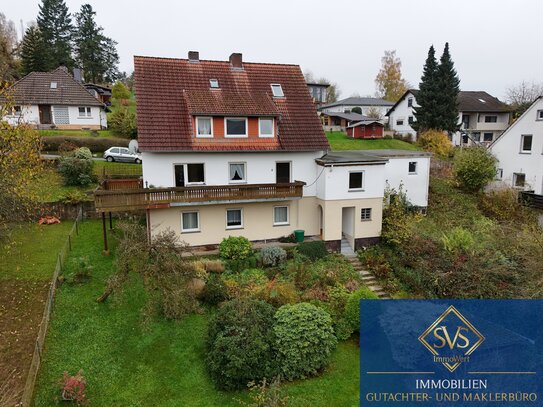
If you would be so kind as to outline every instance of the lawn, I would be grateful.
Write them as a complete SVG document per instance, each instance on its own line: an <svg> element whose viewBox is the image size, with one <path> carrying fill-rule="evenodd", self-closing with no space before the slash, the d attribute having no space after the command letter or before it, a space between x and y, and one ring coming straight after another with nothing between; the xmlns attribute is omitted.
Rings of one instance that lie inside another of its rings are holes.
<svg viewBox="0 0 543 407"><path fill-rule="evenodd" d="M69 136L90 137L117 137L111 130L98 130L94 133L88 130L66 130L56 129L54 130L38 130L38 131L42 137L45 136L49 137L52 136Z"/></svg>
<svg viewBox="0 0 543 407"><path fill-rule="evenodd" d="M346 136L346 134L341 132L327 132L326 135L331 146L332 150L365 150L388 149L417 150L420 149L414 144L408 143L401 140L391 139L380 139L370 140L354 139Z"/></svg>
<svg viewBox="0 0 543 407"><path fill-rule="evenodd" d="M100 255L101 229L99 222L86 222L71 254L72 259L87 255L93 266L91 281L83 285L63 284L57 293L56 303L46 345L46 350L36 389L34 406L50 406L59 394L57 383L64 370L74 373L82 369L87 380L88 396L93 406L227 406L239 406L237 399L247 400L247 392L228 393L216 390L206 373L204 362L204 343L207 321L212 310L199 315L192 315L181 321L168 321L157 317L146 327L142 324L141 309L145 301L145 293L140 282L134 277L121 295L116 294L104 304L98 304L95 300L101 293L114 265L114 256L104 257ZM358 406L359 354L357 343L343 341L334 353L330 365L322 375L316 378L286 384L291 406ZM68 261L67 276L74 271L74 264Z"/></svg>
<svg viewBox="0 0 543 407"><path fill-rule="evenodd" d="M15 393L22 391L30 364L40 323L42 317L49 284L57 259L57 255L65 240L72 226L72 222L64 222L57 225L41 226L29 223L14 225L11 236L9 241L0 242L2 253L2 262L0 262L0 383L8 384Z"/></svg>

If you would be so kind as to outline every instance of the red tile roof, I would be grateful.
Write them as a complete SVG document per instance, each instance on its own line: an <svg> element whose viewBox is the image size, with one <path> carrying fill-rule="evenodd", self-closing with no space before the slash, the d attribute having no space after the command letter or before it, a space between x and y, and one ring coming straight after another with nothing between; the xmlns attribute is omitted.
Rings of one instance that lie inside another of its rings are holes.
<svg viewBox="0 0 543 407"><path fill-rule="evenodd" d="M229 61L190 61L186 59L159 58L136 56L134 60L138 121L138 134L139 146L142 151L267 151L271 150L308 151L328 150L329 146L300 68L296 65L243 63L243 70L232 69ZM278 140L272 139L247 140L240 139L202 140L193 138L192 116L196 114L216 115L278 116ZM285 98L273 98L270 84L282 84ZM209 79L218 79L220 89L210 89Z"/></svg>

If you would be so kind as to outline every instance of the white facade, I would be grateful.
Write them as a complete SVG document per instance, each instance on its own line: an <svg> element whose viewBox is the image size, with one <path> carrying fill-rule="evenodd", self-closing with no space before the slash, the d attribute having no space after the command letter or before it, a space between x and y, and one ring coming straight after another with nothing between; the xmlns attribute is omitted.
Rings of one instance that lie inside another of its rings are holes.
<svg viewBox="0 0 543 407"><path fill-rule="evenodd" d="M384 194L385 178L384 165L361 165L331 165L328 167L319 167L319 172L322 172L317 183L317 197L323 200L343 200L373 198L383 198ZM352 172L362 172L362 188L349 190L349 174Z"/></svg>
<svg viewBox="0 0 543 407"><path fill-rule="evenodd" d="M94 106L69 106L51 105L51 124L59 128L81 129L88 128L96 129L97 128L107 128L107 117L105 111L102 107ZM4 117L5 120L12 125L16 125L22 123L29 124L35 126L41 125L40 116L40 109L38 105L27 105L25 106L18 106L13 109L13 113Z"/></svg>
<svg viewBox="0 0 543 407"><path fill-rule="evenodd" d="M414 108L417 107L415 96L409 91L397 104L394 109L389 113L389 128L395 132L406 136L410 134L413 136L413 141L415 141L417 133L411 126L410 123L415 120L414 113Z"/></svg>
<svg viewBox="0 0 543 407"><path fill-rule="evenodd" d="M352 111L353 108L358 107L362 109L362 115L367 116L373 112L378 112L381 119L386 119L385 114L390 110L391 106L373 105L336 105L338 106L327 107L320 110L324 113L331 113L333 112L338 113L343 113L347 111Z"/></svg>
<svg viewBox="0 0 543 407"><path fill-rule="evenodd" d="M543 97L539 97L531 107L498 138L490 147L490 151L495 155L499 162L498 167L497 179L494 183L493 187L515 187L525 190L533 190L536 194L543 195Z"/></svg>
<svg viewBox="0 0 543 407"><path fill-rule="evenodd" d="M430 171L430 156L422 156L400 157L388 157L389 161L385 167L385 182L392 188L398 191L401 186L411 204L418 207L428 207L428 198ZM414 168L414 172L409 170Z"/></svg>

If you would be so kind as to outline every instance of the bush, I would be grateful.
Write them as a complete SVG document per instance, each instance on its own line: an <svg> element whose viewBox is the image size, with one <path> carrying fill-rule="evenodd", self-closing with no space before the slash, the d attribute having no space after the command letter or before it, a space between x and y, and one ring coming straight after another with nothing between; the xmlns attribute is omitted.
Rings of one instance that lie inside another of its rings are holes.
<svg viewBox="0 0 543 407"><path fill-rule="evenodd" d="M219 246L219 253L221 258L231 260L243 260L248 258L252 253L252 248L251 244L247 238L241 236L239 237L230 236L223 239Z"/></svg>
<svg viewBox="0 0 543 407"><path fill-rule="evenodd" d="M496 165L497 161L490 151L483 147L471 147L463 149L460 153L456 154L453 167L456 179L461 188L469 192L476 192L480 191L490 183L496 177Z"/></svg>
<svg viewBox="0 0 543 407"><path fill-rule="evenodd" d="M264 266L275 266L281 262L287 259L287 254L285 250L279 247L275 246L276 247L266 247L261 250L262 262Z"/></svg>
<svg viewBox="0 0 543 407"><path fill-rule="evenodd" d="M273 307L265 302L252 299L237 299L225 303L210 321L208 330L206 363L210 375L217 387L228 390L243 389L249 382L261 380L265 377L276 377L277 367L274 346L275 340L273 330L274 315L275 311Z"/></svg>
<svg viewBox="0 0 543 407"><path fill-rule="evenodd" d="M95 138L87 137L65 136L46 136L42 137L43 144L42 151L47 151L52 152L57 151L61 152L66 148L68 152L80 147L86 147L94 153L100 153L105 151L109 148L115 146L128 147L128 140L120 138Z"/></svg>
<svg viewBox="0 0 543 407"><path fill-rule="evenodd" d="M225 260L225 266L228 271L235 272L241 272L249 269L256 268L258 262L256 257L251 255L251 256L245 259L237 260Z"/></svg>
<svg viewBox="0 0 543 407"><path fill-rule="evenodd" d="M424 150L432 153L437 156L445 158L451 156L453 152L453 147L447 135L443 132L435 130L428 130L423 132L418 135L417 144L423 148Z"/></svg>
<svg viewBox="0 0 543 407"><path fill-rule="evenodd" d="M513 221L517 223L523 223L530 219L532 211L521 204L518 198L518 191L512 188L507 188L489 192L482 195L479 200L478 205L480 210L488 217L500 221Z"/></svg>
<svg viewBox="0 0 543 407"><path fill-rule="evenodd" d="M409 240L412 234L413 225L420 219L420 214L414 213L401 184L399 190L397 191L388 187L385 191L385 205L383 209L382 229L381 238L387 243L393 245L399 245Z"/></svg>
<svg viewBox="0 0 543 407"><path fill-rule="evenodd" d="M295 304L300 300L294 283L278 279L273 279L262 286L259 291L258 297L262 299L275 307L280 307L287 304Z"/></svg>
<svg viewBox="0 0 543 407"><path fill-rule="evenodd" d="M207 282L202 293L202 300L206 303L213 306L217 305L222 302L227 300L228 298L226 287L222 279L219 274L214 274L209 275Z"/></svg>
<svg viewBox="0 0 543 407"><path fill-rule="evenodd" d="M78 159L92 160L92 154L89 148L85 147L81 147L73 151L73 156Z"/></svg>
<svg viewBox="0 0 543 407"><path fill-rule="evenodd" d="M273 329L276 339L277 358L282 376L289 380L315 375L321 369L327 365L330 354L337 344L337 340L333 333L331 316L325 311L313 305L306 303L300 303L293 305L283 305L276 313Z"/></svg>
<svg viewBox="0 0 543 407"><path fill-rule="evenodd" d="M363 287L350 294L346 302L344 314L339 325L338 339L348 339L354 332L358 332L360 325L360 299L378 299L378 296L367 287Z"/></svg>
<svg viewBox="0 0 543 407"><path fill-rule="evenodd" d="M112 92L112 97L117 100L130 99L131 95L130 91L122 82L118 81L116 81L111 90Z"/></svg>
<svg viewBox="0 0 543 407"><path fill-rule="evenodd" d="M289 397L285 388L281 386L281 382L279 376L268 382L265 377L259 384L253 382L249 383L249 397L252 403L248 403L238 400L242 406L251 407L287 407L288 403Z"/></svg>
<svg viewBox="0 0 543 407"><path fill-rule="evenodd" d="M227 272L222 275L222 278L225 285L227 294L228 294L229 298L234 298L252 296L256 295L260 290L262 286L268 282L268 279L263 270L257 269L248 269L240 272Z"/></svg>
<svg viewBox="0 0 543 407"><path fill-rule="evenodd" d="M460 227L456 227L449 232L443 234L442 238L442 242L445 249L450 253L472 253L475 251L475 247L476 243L472 233L468 230Z"/></svg>
<svg viewBox="0 0 543 407"><path fill-rule="evenodd" d="M63 178L64 184L68 186L86 186L96 181L96 179L93 173L93 169L94 163L92 159L88 158L77 158L80 157L85 157L91 152L87 149L80 149L74 151L74 156L61 157L58 166L58 171Z"/></svg>
<svg viewBox="0 0 543 407"><path fill-rule="evenodd" d="M202 260L202 262L206 271L210 273L221 273L225 271L225 267L224 263L220 260L209 260L205 259L207 260Z"/></svg>
<svg viewBox="0 0 543 407"><path fill-rule="evenodd" d="M324 241L310 241L301 243L297 246L298 252L313 261L324 257L328 255L328 252L325 245Z"/></svg>
<svg viewBox="0 0 543 407"><path fill-rule="evenodd" d="M136 115L125 107L118 107L110 116L108 120L108 125L115 135L128 138L136 138L137 134L137 126Z"/></svg>

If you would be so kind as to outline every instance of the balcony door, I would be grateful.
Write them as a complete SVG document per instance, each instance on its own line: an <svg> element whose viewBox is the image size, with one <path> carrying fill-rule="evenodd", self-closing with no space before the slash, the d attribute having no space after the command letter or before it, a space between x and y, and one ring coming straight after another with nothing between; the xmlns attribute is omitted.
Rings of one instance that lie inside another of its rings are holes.
<svg viewBox="0 0 543 407"><path fill-rule="evenodd" d="M174 166L175 174L175 186L178 187L185 187L184 165L176 165Z"/></svg>
<svg viewBox="0 0 543 407"><path fill-rule="evenodd" d="M290 183L291 181L291 162L276 162L276 183L280 184L283 183Z"/></svg>

